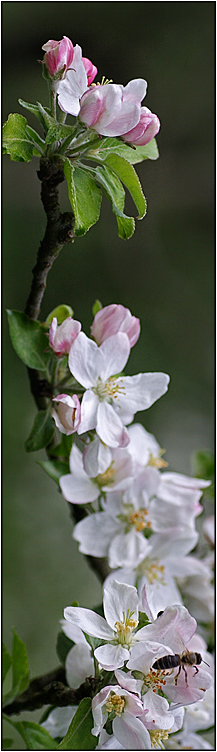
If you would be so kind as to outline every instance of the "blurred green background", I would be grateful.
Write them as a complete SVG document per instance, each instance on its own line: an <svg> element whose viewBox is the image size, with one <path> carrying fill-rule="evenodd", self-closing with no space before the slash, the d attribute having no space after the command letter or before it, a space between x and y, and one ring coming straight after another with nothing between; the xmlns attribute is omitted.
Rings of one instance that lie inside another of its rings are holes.
<svg viewBox="0 0 217 752"><path fill-rule="evenodd" d="M167 451L166 456L170 469L191 474L191 454L199 448L213 448L213 219L213 64L215 3L211 2L72 2L3 2L3 120L13 111L27 115L17 103L18 98L48 104L46 83L41 76L42 45L50 38L59 39L64 35L69 36L98 67L98 81L103 75L125 85L131 79L143 76L148 82L148 92L144 103L159 116L162 125L158 138L160 160L139 164L138 171L148 202L148 214L143 221L137 223L135 235L128 242L118 238L115 218L107 201L103 200L101 219L86 236L65 247L50 274L42 309L42 321L57 304L64 302L70 304L87 334L92 320L91 308L96 297L104 304L122 303L141 319L142 331L139 342L133 350L126 371L131 374L141 371L165 371L171 375L169 392L147 412L140 413L137 417ZM32 676L51 669L58 663L55 654L55 640L63 608L77 598L82 606L91 607L101 600L101 588L71 538L71 527L67 505L37 463L44 453L25 455L24 444L36 415L25 369L13 351L8 335L6 317L3 313L4 398L4 635L7 648L11 645L11 625L15 628L28 647ZM30 286L38 245L44 234L45 216L40 201L40 186L37 176L38 160L26 165L12 162L5 156L3 166L3 280L4 308L24 309ZM65 186L61 186L61 207L67 212L69 207ZM37 127L34 117L28 116L30 124Z"/></svg>

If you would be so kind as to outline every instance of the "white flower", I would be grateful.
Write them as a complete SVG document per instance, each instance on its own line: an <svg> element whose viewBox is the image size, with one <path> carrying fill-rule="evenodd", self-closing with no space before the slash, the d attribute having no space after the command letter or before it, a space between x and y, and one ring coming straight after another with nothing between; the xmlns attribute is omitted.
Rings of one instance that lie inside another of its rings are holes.
<svg viewBox="0 0 217 752"><path fill-rule="evenodd" d="M69 354L69 367L72 374L80 384L85 387L86 391L83 397L81 407L81 422L77 433L81 434L95 428L98 435L103 442L110 447L125 446L130 442L125 425L131 422L135 412L148 408L161 396L167 391L169 378L165 373L149 373L128 377L117 376L124 368L129 357L130 347L129 339L125 333L120 332L108 338L99 347L81 332L72 345Z"/></svg>
<svg viewBox="0 0 217 752"><path fill-rule="evenodd" d="M64 617L70 622L81 629L87 634L91 636L96 637L106 643L94 650L94 654L103 669L110 670L122 667L129 656L129 651L136 638L134 633L138 625L138 597L136 588L117 582L114 580L105 587L103 601L105 618L88 609L77 607L67 607L64 611Z"/></svg>
<svg viewBox="0 0 217 752"><path fill-rule="evenodd" d="M89 477L83 466L83 456L74 443L70 455L70 474L63 475L60 479L60 485L64 498L71 503L83 504L94 501L98 498L102 491L111 491L115 488L119 488L126 487L131 478L129 477L132 470L132 464L130 456L125 450L117 449L111 451L111 466L104 472L100 473L95 477Z"/></svg>

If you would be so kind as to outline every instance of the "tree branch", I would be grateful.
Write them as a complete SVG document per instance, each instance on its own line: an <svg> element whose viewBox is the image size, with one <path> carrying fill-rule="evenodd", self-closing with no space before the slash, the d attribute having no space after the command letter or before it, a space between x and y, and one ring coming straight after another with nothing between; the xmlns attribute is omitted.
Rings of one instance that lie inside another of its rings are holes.
<svg viewBox="0 0 217 752"><path fill-rule="evenodd" d="M98 677L88 677L84 683L76 690L69 688L66 683L65 672L62 666L44 676L35 679L31 681L26 691L21 694L11 703L3 708L3 712L8 716L26 711L33 711L47 705L52 705L56 707L63 707L77 705L86 696L92 697L102 686L103 680Z"/></svg>

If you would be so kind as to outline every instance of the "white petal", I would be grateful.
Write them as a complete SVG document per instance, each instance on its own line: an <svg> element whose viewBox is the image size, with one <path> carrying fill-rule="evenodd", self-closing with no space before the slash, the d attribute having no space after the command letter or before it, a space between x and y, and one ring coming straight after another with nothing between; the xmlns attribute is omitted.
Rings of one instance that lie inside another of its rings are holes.
<svg viewBox="0 0 217 752"><path fill-rule="evenodd" d="M144 695L144 706L148 711L146 714L146 720L147 724L152 724L154 717L156 727L161 729L168 730L172 728L174 719L173 714L169 710L169 705L168 701L164 698L155 693L151 689Z"/></svg>
<svg viewBox="0 0 217 752"><path fill-rule="evenodd" d="M87 644L81 644L81 643L72 647L72 648L68 653L66 659L65 665L66 673L66 677L69 687L76 689L84 682L86 678L90 676L94 676L94 661L90 654L89 646Z"/></svg>
<svg viewBox="0 0 217 752"><path fill-rule="evenodd" d="M142 534L133 529L128 533L122 533L116 534L109 548L109 566L114 569L120 567L136 567L146 555L147 550L149 550L149 546L148 542Z"/></svg>
<svg viewBox="0 0 217 752"><path fill-rule="evenodd" d="M70 474L68 474L61 477L59 481L61 490L63 495L66 500L72 503L79 504L84 504L93 501L98 498L99 494L99 490L96 484L86 475L86 478L81 479L77 478Z"/></svg>
<svg viewBox="0 0 217 752"><path fill-rule="evenodd" d="M113 335L105 340L100 347L100 350L104 357L104 367L101 376L102 380L105 380L112 376L121 372L124 368L127 362L130 352L130 345L129 340L126 333L120 332L114 335Z"/></svg>
<svg viewBox="0 0 217 752"><path fill-rule="evenodd" d="M116 717L113 722L113 730L115 735L118 740L123 746L124 750L147 750L151 749L151 742L149 733L140 719L135 717L135 716L125 712L120 718Z"/></svg>
<svg viewBox="0 0 217 752"><path fill-rule="evenodd" d="M122 647L120 644L114 645L108 643L108 644L102 646L97 648L94 652L95 657L103 668L108 671L123 667L124 663L129 657L129 653L128 649Z"/></svg>
<svg viewBox="0 0 217 752"><path fill-rule="evenodd" d="M99 348L95 342L91 340L81 331L70 348L69 357L69 367L72 374L78 382L88 389L89 388L96 383L98 376L100 376L104 364L104 360Z"/></svg>
<svg viewBox="0 0 217 752"><path fill-rule="evenodd" d="M93 636L106 640L113 639L114 635L113 630L109 626L104 618L99 615L88 609L77 607L70 606L64 609L64 618L76 626L80 627L87 635Z"/></svg>
<svg viewBox="0 0 217 752"><path fill-rule="evenodd" d="M108 582L104 589L104 594L103 601L105 617L110 627L114 629L115 622L123 620L123 613L126 615L128 611L133 612L133 619L137 620L138 616L138 597L136 588L132 586L118 582L115 579Z"/></svg>
<svg viewBox="0 0 217 752"><path fill-rule="evenodd" d="M121 408L126 409L126 403L129 410L135 412L148 408L168 390L169 376L166 374L160 372L158 373L141 373L131 377L125 377L117 380L123 388L124 392L118 395L118 403Z"/></svg>
<svg viewBox="0 0 217 752"><path fill-rule="evenodd" d="M109 545L118 528L118 523L114 520L105 512L100 512L98 513L92 514L79 522L75 527L73 533L73 537L80 543L79 550L83 553L92 555L99 557L107 556Z"/></svg>
<svg viewBox="0 0 217 752"><path fill-rule="evenodd" d="M97 419L97 423L96 428L97 433L103 442L112 448L116 448L119 446L125 446L128 442L127 438L128 434L122 422L116 413L112 405L105 401L98 403Z"/></svg>
<svg viewBox="0 0 217 752"><path fill-rule="evenodd" d="M82 399L81 408L81 419L80 423L78 427L78 434L84 433L95 428L97 423L97 415L99 403L97 395L91 390L87 390L84 394Z"/></svg>

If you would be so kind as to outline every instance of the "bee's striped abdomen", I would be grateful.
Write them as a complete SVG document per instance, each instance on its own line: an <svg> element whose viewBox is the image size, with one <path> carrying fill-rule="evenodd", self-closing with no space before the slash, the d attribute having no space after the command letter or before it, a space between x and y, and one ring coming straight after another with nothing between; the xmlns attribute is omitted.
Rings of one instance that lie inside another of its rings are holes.
<svg viewBox="0 0 217 752"><path fill-rule="evenodd" d="M178 654L174 654L176 655L166 655L160 658L153 664L152 668L159 670L163 670L170 669L176 667L180 665L180 658Z"/></svg>

